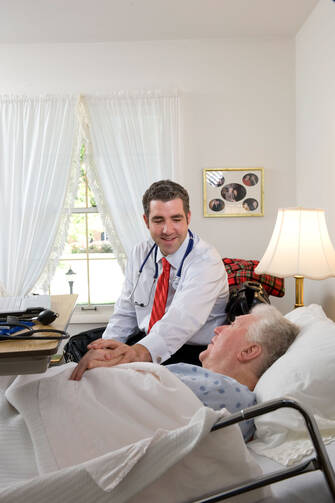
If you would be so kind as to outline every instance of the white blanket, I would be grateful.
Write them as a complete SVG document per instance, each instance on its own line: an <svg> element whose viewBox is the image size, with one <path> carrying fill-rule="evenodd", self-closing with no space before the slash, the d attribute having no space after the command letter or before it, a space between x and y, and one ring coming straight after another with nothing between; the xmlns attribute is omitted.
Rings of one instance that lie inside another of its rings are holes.
<svg viewBox="0 0 335 503"><path fill-rule="evenodd" d="M134 363L107 369L94 369L86 373L80 382L67 380L75 364L52 368L45 374L19 376L14 379L2 378L3 391L0 409L0 441L2 454L0 464L0 502L42 502L122 502L143 503L159 501L163 503L182 502L222 488L237 481L253 478L260 473L260 469L248 452L238 427L234 426L207 435L214 423L227 412L216 412L203 406L194 394L177 378L164 367L145 363ZM235 501L257 501L263 494L254 492Z"/></svg>

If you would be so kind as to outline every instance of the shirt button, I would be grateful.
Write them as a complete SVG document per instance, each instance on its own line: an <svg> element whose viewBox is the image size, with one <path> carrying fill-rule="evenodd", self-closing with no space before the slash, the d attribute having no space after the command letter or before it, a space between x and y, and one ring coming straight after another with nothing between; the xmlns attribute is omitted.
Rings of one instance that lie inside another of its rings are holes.
<svg viewBox="0 0 335 503"><path fill-rule="evenodd" d="M162 359L159 355L156 359L156 360L159 365L162 361Z"/></svg>

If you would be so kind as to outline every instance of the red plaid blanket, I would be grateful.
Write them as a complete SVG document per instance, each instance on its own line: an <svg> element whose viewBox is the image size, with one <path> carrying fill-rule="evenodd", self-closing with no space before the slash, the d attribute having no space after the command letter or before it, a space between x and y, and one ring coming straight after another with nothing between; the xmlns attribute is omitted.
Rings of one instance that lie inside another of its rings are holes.
<svg viewBox="0 0 335 503"><path fill-rule="evenodd" d="M280 297L284 296L285 292L284 284L284 280L285 279L266 274L257 275L254 270L260 261L254 260L248 260L232 258L223 258L223 262L227 271L229 286L234 286L249 280L252 281L257 281L261 283L269 295Z"/></svg>

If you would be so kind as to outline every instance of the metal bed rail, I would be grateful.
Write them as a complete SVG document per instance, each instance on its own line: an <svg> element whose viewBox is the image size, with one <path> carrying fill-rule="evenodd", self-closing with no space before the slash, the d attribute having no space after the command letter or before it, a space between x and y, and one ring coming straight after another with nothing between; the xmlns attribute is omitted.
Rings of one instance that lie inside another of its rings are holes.
<svg viewBox="0 0 335 503"><path fill-rule="evenodd" d="M303 417L315 451L316 456L290 468L284 468L264 475L253 480L244 481L241 485L230 486L215 494L206 496L201 499L193 500L188 503L213 503L223 501L228 498L286 479L302 474L318 470L322 471L333 499L335 502L335 474L322 439L316 422L312 414L308 412L304 407L294 400L283 398L256 405L229 416L214 426L211 431L215 431L224 427L268 413L284 407L292 408L298 411Z"/></svg>

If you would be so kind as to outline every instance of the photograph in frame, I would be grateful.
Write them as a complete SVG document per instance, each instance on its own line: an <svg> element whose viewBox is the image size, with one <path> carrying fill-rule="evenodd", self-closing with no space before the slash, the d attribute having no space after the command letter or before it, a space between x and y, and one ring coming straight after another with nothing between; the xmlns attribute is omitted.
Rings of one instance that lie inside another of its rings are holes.
<svg viewBox="0 0 335 503"><path fill-rule="evenodd" d="M230 217L245 216L247 217L264 215L263 203L264 179L264 168L218 168L216 169L203 169L203 176L204 212L204 217Z"/></svg>

